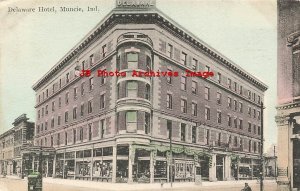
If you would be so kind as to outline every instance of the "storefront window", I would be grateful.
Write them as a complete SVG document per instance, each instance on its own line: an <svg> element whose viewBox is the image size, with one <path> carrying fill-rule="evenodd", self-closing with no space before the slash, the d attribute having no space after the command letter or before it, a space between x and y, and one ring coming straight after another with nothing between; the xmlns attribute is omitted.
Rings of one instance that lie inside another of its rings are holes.
<svg viewBox="0 0 300 191"><path fill-rule="evenodd" d="M93 177L111 177L112 175L112 160L107 160L103 161L101 160L96 160L95 162L94 160L93 167Z"/></svg>

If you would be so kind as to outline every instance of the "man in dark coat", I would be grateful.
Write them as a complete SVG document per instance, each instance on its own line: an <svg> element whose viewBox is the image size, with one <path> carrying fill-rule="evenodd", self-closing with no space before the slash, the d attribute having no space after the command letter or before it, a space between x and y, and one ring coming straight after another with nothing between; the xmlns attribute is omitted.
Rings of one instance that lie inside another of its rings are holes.
<svg viewBox="0 0 300 191"><path fill-rule="evenodd" d="M240 191L252 191L251 187L247 184L249 183L245 183L245 187Z"/></svg>

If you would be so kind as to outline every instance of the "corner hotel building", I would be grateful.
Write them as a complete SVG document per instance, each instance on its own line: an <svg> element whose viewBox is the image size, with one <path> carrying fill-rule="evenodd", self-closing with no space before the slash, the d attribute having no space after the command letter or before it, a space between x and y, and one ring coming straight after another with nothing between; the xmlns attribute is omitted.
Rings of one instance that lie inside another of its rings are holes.
<svg viewBox="0 0 300 191"><path fill-rule="evenodd" d="M261 121L260 104L267 89L266 85L194 36L156 8L155 1L143 1L149 4L131 5L130 1L117 1L116 6L111 12L37 82L32 86L36 93L36 109L37 115L34 142L36 146L55 148L55 153L50 153L43 157L43 165L44 175L60 178L115 182L169 182L171 177L176 181L195 181L197 175L201 175L202 180L216 181L240 179L249 179L259 176L259 164ZM131 77L131 71L177 71L182 74L187 69L193 71L212 71L215 75L206 79L199 77ZM97 70L128 72L126 76L97 77ZM82 77L75 74L77 70L91 70L91 77ZM170 136L172 140L172 156L170 150ZM170 166L174 167L171 174Z"/></svg>

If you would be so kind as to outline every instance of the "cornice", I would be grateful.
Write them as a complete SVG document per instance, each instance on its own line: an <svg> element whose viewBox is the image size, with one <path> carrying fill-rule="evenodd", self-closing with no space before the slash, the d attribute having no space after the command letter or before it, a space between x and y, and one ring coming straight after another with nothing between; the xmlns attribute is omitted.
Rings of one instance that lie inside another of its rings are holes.
<svg viewBox="0 0 300 191"><path fill-rule="evenodd" d="M55 66L51 68L49 72L45 75L31 87L36 91L40 87L53 75L58 71L64 67L87 47L90 46L95 39L100 37L106 31L111 27L112 23L131 23L138 24L149 23L153 23L165 28L179 38L183 40L207 55L212 58L219 63L228 68L238 75L242 77L252 84L261 90L266 91L269 87L263 83L235 64L227 58L209 46L193 35L174 21L165 15L157 9L149 11L137 11L123 12L119 10L114 9L82 40L63 57Z"/></svg>
<svg viewBox="0 0 300 191"><path fill-rule="evenodd" d="M279 110L285 110L289 109L296 108L300 107L300 102L295 102L297 103L290 103L276 106L276 109Z"/></svg>

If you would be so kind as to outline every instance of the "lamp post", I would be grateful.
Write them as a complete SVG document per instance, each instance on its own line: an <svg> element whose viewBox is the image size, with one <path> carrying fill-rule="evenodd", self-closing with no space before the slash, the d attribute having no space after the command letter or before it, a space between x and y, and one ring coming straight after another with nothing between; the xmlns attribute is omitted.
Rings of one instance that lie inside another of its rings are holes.
<svg viewBox="0 0 300 191"><path fill-rule="evenodd" d="M263 186L264 166L264 159L263 155L264 145L264 131L263 114L264 106L262 101L261 103L261 109L260 107L261 113L261 141L260 158L261 162L260 169L260 191L261 191L265 190L263 189L264 185Z"/></svg>

